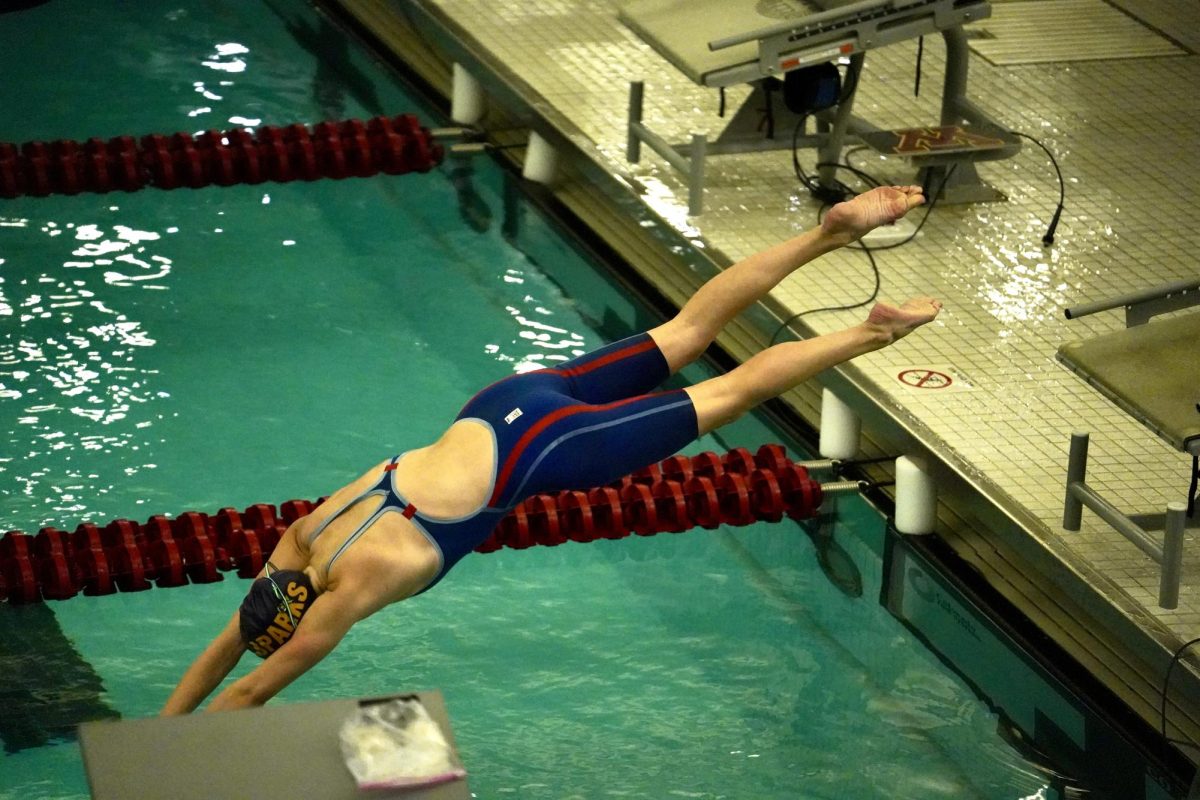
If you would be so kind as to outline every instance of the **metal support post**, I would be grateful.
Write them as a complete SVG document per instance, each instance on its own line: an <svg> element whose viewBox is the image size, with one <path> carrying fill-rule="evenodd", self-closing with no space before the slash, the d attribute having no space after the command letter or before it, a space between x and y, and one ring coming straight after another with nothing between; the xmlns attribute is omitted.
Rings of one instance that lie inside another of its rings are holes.
<svg viewBox="0 0 1200 800"><path fill-rule="evenodd" d="M1072 488L1073 484L1083 484L1085 480L1088 453L1089 433L1073 432L1071 438L1070 450L1066 481L1066 496L1064 506L1063 528L1070 531L1076 532L1080 530L1082 518L1083 503L1075 494Z"/></svg>
<svg viewBox="0 0 1200 800"><path fill-rule="evenodd" d="M1177 608L1179 591L1181 581L1184 535L1186 523L1186 504L1179 502L1168 503L1160 582L1159 605L1167 610Z"/></svg>
<svg viewBox="0 0 1200 800"><path fill-rule="evenodd" d="M640 81L633 81L630 85L630 93L627 136L627 160L631 163L638 163L640 159L640 138L637 131L642 122L643 112L644 82Z"/></svg>

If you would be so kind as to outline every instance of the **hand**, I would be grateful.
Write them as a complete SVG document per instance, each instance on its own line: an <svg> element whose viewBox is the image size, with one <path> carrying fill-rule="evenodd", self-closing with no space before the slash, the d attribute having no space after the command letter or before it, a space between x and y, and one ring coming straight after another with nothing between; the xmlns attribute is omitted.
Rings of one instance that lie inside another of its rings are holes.
<svg viewBox="0 0 1200 800"><path fill-rule="evenodd" d="M847 244L860 238L878 226L893 223L905 215L911 209L923 204L925 199L919 186L887 186L876 188L834 206L824 218L821 227L823 233L833 238L840 244Z"/></svg>

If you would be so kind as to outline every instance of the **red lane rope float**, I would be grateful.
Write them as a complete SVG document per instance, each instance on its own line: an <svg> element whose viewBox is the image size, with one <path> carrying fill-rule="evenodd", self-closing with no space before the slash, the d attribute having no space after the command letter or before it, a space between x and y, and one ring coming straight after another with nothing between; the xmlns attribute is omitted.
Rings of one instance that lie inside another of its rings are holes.
<svg viewBox="0 0 1200 800"><path fill-rule="evenodd" d="M159 514L142 523L119 518L102 527L85 521L72 534L47 526L34 535L12 530L0 537L0 600L27 603L85 595L99 595L222 580L230 570L245 578L257 575L289 524L313 511L318 503L292 499L278 506L258 503L242 511L227 507L211 515L191 510L172 519ZM822 502L822 487L778 445L763 445L755 455L740 447L721 456L708 451L692 457L675 456L631 474L609 486L530 497L508 514L476 552L619 538L725 525L740 526L759 521L808 518L816 514Z"/></svg>
<svg viewBox="0 0 1200 800"><path fill-rule="evenodd" d="M253 133L244 129L173 135L152 134L141 137L119 136L106 141L94 137L83 144L68 140L16 144L0 142L0 197L9 198L25 195L76 194L82 192L136 191L150 185L164 189L243 183L254 184L269 180L279 182L368 176L383 172L390 175L427 171L441 162L445 151L412 114L390 117L317 123L311 130L300 123L284 127L261 126Z"/></svg>

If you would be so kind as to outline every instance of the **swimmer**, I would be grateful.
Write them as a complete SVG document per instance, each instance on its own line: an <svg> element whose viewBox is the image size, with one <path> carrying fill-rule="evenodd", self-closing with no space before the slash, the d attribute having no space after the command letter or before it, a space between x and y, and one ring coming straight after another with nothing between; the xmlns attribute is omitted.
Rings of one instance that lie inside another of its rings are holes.
<svg viewBox="0 0 1200 800"><path fill-rule="evenodd" d="M820 226L733 265L703 285L675 317L649 331L609 345L558 366L503 378L473 397L435 443L380 462L287 529L239 609L185 673L160 713L167 715L190 713L218 687L248 649L265 660L252 671L225 687L206 708L211 711L261 705L324 658L356 622L393 603L425 591L438 583L455 563L485 540L510 509L534 494L602 485L673 454L692 441L828 368L890 344L937 317L941 304L932 298L916 298L897 306L877 303L863 323L827 335L770 346L727 373L683 389L654 391L673 373L699 357L728 322L804 264L901 217L925 201L918 187L880 187L831 208Z"/></svg>

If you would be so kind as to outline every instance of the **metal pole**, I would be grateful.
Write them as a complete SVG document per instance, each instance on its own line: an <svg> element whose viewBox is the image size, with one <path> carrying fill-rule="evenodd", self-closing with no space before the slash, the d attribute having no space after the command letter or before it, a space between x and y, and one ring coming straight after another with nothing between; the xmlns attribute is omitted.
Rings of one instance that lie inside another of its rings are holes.
<svg viewBox="0 0 1200 800"><path fill-rule="evenodd" d="M1067 319L1075 319L1095 313L1120 307L1127 307L1167 297L1175 294L1184 293L1200 289L1200 279L1192 278L1156 286L1151 288L1106 299L1083 304L1065 309L1064 313Z"/></svg>
<svg viewBox="0 0 1200 800"><path fill-rule="evenodd" d="M687 157L683 155L665 140L638 122L631 126L641 143L648 145L651 149L665 160L676 170L686 175L690 175L692 168Z"/></svg>
<svg viewBox="0 0 1200 800"><path fill-rule="evenodd" d="M840 160L843 141L852 113L853 104L865 57L863 52L852 54L844 83L854 88L837 107L833 122L825 142L818 150L818 163L829 164L818 170L818 182L823 188L834 189L836 184L836 163Z"/></svg>
<svg viewBox="0 0 1200 800"><path fill-rule="evenodd" d="M705 134L693 134L691 140L689 182L689 214L693 216L701 214L703 209L705 165L707 140Z"/></svg>
<svg viewBox="0 0 1200 800"><path fill-rule="evenodd" d="M630 85L630 94L627 139L627 160L631 163L638 163L640 159L640 139L637 132L637 127L642 123L643 109L644 81L633 81Z"/></svg>
<svg viewBox="0 0 1200 800"><path fill-rule="evenodd" d="M821 484L822 494L831 494L843 492L862 491L866 489L868 485L865 481L840 481Z"/></svg>
<svg viewBox="0 0 1200 800"><path fill-rule="evenodd" d="M1165 609L1173 609L1177 607L1181 577L1184 537L1186 522L1186 504L1179 502L1172 502L1167 505L1166 525L1160 581L1159 605Z"/></svg>
<svg viewBox="0 0 1200 800"><path fill-rule="evenodd" d="M1066 480L1066 495L1064 505L1063 528L1070 531L1080 531L1083 505L1072 490L1072 486L1077 483L1081 484L1085 481L1088 451L1089 434L1082 432L1073 432L1071 436L1070 452Z"/></svg>
<svg viewBox="0 0 1200 800"><path fill-rule="evenodd" d="M965 34L960 26L944 30L942 32L947 52L942 103L941 125L957 125L965 118L965 110L962 104L966 97L969 51Z"/></svg>
<svg viewBox="0 0 1200 800"><path fill-rule="evenodd" d="M1123 536L1138 547L1158 564L1162 564L1164 559L1162 545L1144 529L1135 523L1113 505L1101 497L1084 483L1075 483L1070 486L1069 491L1086 506Z"/></svg>

